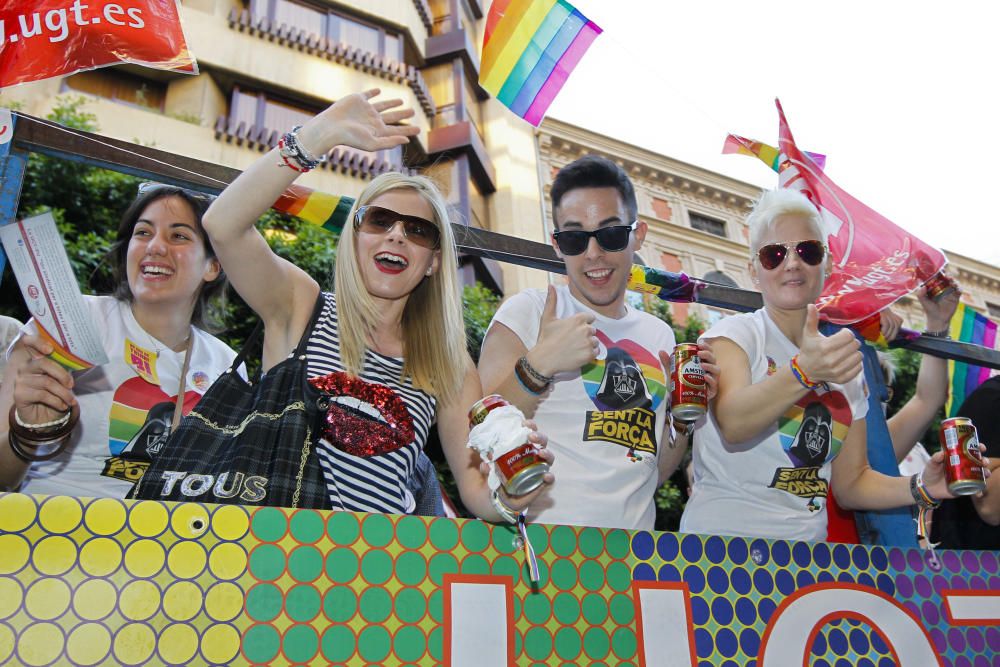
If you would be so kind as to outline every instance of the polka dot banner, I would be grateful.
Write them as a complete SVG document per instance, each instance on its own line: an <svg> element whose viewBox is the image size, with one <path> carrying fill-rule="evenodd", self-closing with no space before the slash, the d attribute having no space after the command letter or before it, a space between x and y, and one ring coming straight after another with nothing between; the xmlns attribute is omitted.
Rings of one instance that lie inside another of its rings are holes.
<svg viewBox="0 0 1000 667"><path fill-rule="evenodd" d="M450 630L474 609L461 604L482 589L503 595L488 621L509 639L509 653L517 665L637 665L654 661L661 650L690 654L697 666L787 664L780 651L800 650L793 664L888 666L924 645L949 665L990 666L1000 649L1000 621L961 621L963 601L1000 594L1000 558L996 552L940 552L934 561L920 551L540 525L528 527L542 577L536 587L527 579L518 535L507 526L416 517L0 494L0 664L168 665L325 664L406 666L444 663L463 639ZM454 594L456 581L466 586L465 598Z"/></svg>

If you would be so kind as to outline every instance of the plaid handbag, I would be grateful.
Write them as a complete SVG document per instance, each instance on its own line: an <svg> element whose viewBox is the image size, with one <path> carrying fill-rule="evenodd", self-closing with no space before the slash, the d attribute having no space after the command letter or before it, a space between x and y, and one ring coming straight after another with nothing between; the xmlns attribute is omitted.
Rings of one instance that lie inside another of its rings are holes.
<svg viewBox="0 0 1000 667"><path fill-rule="evenodd" d="M330 509L329 497L319 461L313 447L313 429L318 413L316 403L320 393L306 381L306 344L324 304L321 292L308 326L293 353L260 377L256 383L244 380L237 371L262 331L262 323L257 326L228 370L215 381L192 411L184 418L128 496L135 499L185 501L323 509Z"/></svg>

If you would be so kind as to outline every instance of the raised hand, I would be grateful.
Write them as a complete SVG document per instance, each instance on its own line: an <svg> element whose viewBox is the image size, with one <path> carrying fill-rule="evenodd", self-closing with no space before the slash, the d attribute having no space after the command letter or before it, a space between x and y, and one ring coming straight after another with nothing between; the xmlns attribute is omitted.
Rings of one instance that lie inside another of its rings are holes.
<svg viewBox="0 0 1000 667"><path fill-rule="evenodd" d="M554 286L549 286L540 322L538 340L535 346L529 354L529 361L540 373L550 376L560 372L574 371L595 360L599 351L599 342L596 336L596 331L592 324L595 318L592 313L577 313L565 318L557 317L558 296Z"/></svg>
<svg viewBox="0 0 1000 667"><path fill-rule="evenodd" d="M343 145L366 151L375 151L388 149L408 143L410 137L417 135L420 131L418 127L398 124L416 114L413 109L401 108L403 101L399 99L372 101L381 91L376 88L360 93L356 93L342 98L305 124L299 134L299 140L305 148L316 155L324 154L337 145Z"/></svg>
<svg viewBox="0 0 1000 667"><path fill-rule="evenodd" d="M46 356L53 351L51 345L38 336L26 335L20 339L12 352L5 376L14 380L14 404L21 420L28 424L43 424L62 417L77 401L72 391L73 383L72 375L63 367Z"/></svg>
<svg viewBox="0 0 1000 667"><path fill-rule="evenodd" d="M886 341L891 341L895 339L901 329L903 321L901 317L889 308L886 308L879 313L880 319L880 330Z"/></svg>
<svg viewBox="0 0 1000 667"><path fill-rule="evenodd" d="M819 319L816 305L809 304L800 342L798 357L798 364L811 382L830 382L842 384L854 378L863 369L863 361L859 342L848 329L843 329L829 337L821 334L818 329Z"/></svg>
<svg viewBox="0 0 1000 667"><path fill-rule="evenodd" d="M926 319L926 330L933 332L943 331L949 328L952 317L957 309L960 299L961 291L957 289L944 295L937 301L927 297L925 289L921 288L916 291L916 295L925 313Z"/></svg>

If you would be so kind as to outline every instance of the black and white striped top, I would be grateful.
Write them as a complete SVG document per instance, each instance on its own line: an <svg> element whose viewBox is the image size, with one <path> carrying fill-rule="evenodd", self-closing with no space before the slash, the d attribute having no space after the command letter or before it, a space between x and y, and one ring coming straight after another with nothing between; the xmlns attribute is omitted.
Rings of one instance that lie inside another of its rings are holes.
<svg viewBox="0 0 1000 667"><path fill-rule="evenodd" d="M317 441L317 452L322 467L333 508L354 511L393 513L408 513L413 512L415 501L405 482L414 474L416 461L422 450L436 413L436 401L431 395L413 387L409 377L401 379L403 360L368 351L365 357L365 366L360 376L366 383L387 386L401 399L412 422L414 440L388 453L356 457L321 436ZM345 371L339 353L339 333L335 296L324 292L325 304L307 343L307 373L310 378ZM345 438L366 444L387 436L392 433L378 407L346 395L333 399L348 418L343 421L354 425L344 427Z"/></svg>

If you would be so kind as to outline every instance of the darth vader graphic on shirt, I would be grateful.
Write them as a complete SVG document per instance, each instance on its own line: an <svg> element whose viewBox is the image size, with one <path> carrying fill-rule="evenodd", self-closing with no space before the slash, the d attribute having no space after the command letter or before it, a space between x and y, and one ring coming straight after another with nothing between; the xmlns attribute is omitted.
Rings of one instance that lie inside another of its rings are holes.
<svg viewBox="0 0 1000 667"><path fill-rule="evenodd" d="M666 395L666 377L656 355L630 339L613 340L598 329L596 334L605 352L602 357L580 369L584 387L597 409L586 413L582 437L585 443L608 443L626 448L628 457L634 461L641 461L645 453L655 456L657 450L655 412Z"/></svg>
<svg viewBox="0 0 1000 667"><path fill-rule="evenodd" d="M815 511L822 509L829 491L829 482L822 474L823 466L838 454L852 422L850 406L845 395L839 391L830 391L820 388L810 392L787 410L778 421L781 444L792 465L791 467L779 467L775 471L770 487L786 492L804 499L808 510Z"/></svg>

